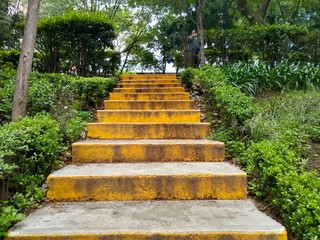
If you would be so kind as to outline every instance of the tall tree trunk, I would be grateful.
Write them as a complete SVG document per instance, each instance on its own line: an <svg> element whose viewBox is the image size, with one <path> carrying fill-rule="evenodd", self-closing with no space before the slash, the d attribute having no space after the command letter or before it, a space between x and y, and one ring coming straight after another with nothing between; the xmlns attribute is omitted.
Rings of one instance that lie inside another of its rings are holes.
<svg viewBox="0 0 320 240"><path fill-rule="evenodd" d="M203 5L202 0L196 0L196 8L197 26L197 30L199 34L200 48L199 57L200 63L200 67L204 65L205 63L204 46L204 36L203 19Z"/></svg>
<svg viewBox="0 0 320 240"><path fill-rule="evenodd" d="M34 47L37 30L39 14L40 0L28 0L28 6L26 24L25 26L21 52L17 71L15 84L13 104L12 111L12 121L15 121L21 117L26 115L27 103L27 96L30 76L32 68L32 64L34 51Z"/></svg>

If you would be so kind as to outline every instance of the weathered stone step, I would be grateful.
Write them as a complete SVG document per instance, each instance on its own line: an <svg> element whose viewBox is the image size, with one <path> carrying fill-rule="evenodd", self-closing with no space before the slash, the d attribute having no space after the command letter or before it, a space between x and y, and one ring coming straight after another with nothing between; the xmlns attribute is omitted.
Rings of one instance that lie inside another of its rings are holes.
<svg viewBox="0 0 320 240"><path fill-rule="evenodd" d="M174 199L178 200L223 199L241 199L246 198L247 190L247 178L246 173L227 163L205 162L183 162L179 163L175 162L169 163L129 163L103 164L69 165L49 175L47 180L48 190L47 197L49 200L60 201L117 200L121 201L130 200L148 200L165 199L170 200Z"/></svg>
<svg viewBox="0 0 320 240"><path fill-rule="evenodd" d="M141 100L140 101L128 100L130 101L124 100L106 100L105 99L104 104L105 109L112 110L120 109L125 110L179 110L194 109L194 101L192 100L149 100L145 101Z"/></svg>
<svg viewBox="0 0 320 240"><path fill-rule="evenodd" d="M208 162L219 162L225 160L225 146L222 142L203 140L100 140L88 139L88 140L77 142L72 145L72 159L73 163L99 163L142 162L197 162L201 161Z"/></svg>
<svg viewBox="0 0 320 240"><path fill-rule="evenodd" d="M209 133L210 123L88 123L88 130L87 135L89 138L110 139L202 139L206 137Z"/></svg>
<svg viewBox="0 0 320 240"><path fill-rule="evenodd" d="M163 79L155 80L149 79L151 80L121 80L120 83L127 84L129 83L134 84L148 84L152 83L163 84L168 84L173 83L177 84L181 83L177 80L175 80L171 79L173 80Z"/></svg>
<svg viewBox="0 0 320 240"><path fill-rule="evenodd" d="M170 92L185 92L185 89L182 87L170 87L172 88L166 87L162 87L164 88L116 88L112 91L116 93L118 92L123 93L153 93Z"/></svg>
<svg viewBox="0 0 320 240"><path fill-rule="evenodd" d="M171 92L173 93L110 93L110 100L188 100L190 99L189 94L190 93L177 93Z"/></svg>
<svg viewBox="0 0 320 240"><path fill-rule="evenodd" d="M166 83L162 84L156 83L120 83L116 86L119 88L160 88L177 87L181 87L181 84L179 83Z"/></svg>
<svg viewBox="0 0 320 240"><path fill-rule="evenodd" d="M200 122L200 110L98 110L97 113L98 122L144 122L173 123Z"/></svg>
<svg viewBox="0 0 320 240"><path fill-rule="evenodd" d="M74 240L85 239L96 240L100 239L135 240L149 240L153 239L162 240L211 240L226 239L249 240L286 240L287 236L285 228L275 221L257 209L250 200L230 200L226 201L208 200L200 201L145 201L121 202L117 201L97 202L81 202L51 203L32 213L24 220L16 225L9 234L9 239L39 240L56 239L67 239Z"/></svg>

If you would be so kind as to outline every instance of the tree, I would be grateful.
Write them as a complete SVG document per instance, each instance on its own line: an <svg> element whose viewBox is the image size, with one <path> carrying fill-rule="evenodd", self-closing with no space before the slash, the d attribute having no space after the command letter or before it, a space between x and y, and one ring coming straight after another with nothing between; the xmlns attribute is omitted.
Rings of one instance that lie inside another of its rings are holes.
<svg viewBox="0 0 320 240"><path fill-rule="evenodd" d="M259 9L254 9L252 5L251 6L247 0L236 0L238 10L242 13L245 18L253 25L256 24L262 24L264 21L268 8L270 4L271 0L261 0L261 2L258 8Z"/></svg>
<svg viewBox="0 0 320 240"><path fill-rule="evenodd" d="M102 74L113 73L117 64L110 66L104 64L107 58L111 58L111 62L116 61L116 53L112 57L112 52L113 46L112 41L115 39L114 24L105 14L101 13L71 11L65 14L41 19L39 26L38 49L42 55L44 65L43 70L46 72L53 72L58 73L62 72L67 73L72 67L76 67L78 74L83 76L92 75L98 75L102 70ZM106 69L110 67L113 69Z"/></svg>
<svg viewBox="0 0 320 240"><path fill-rule="evenodd" d="M30 73L31 75L33 57L34 51L35 37L36 39L38 20L39 14L40 0L29 0L28 5L27 16L23 39L21 52L17 71L15 84L13 104L12 111L12 120L14 121L18 120L21 116L25 116L27 107L27 95L29 83Z"/></svg>
<svg viewBox="0 0 320 240"><path fill-rule="evenodd" d="M205 60L204 53L204 38L203 17L204 0L175 0L177 1L167 0L160 1L154 0L131 0L129 2L144 6L145 5L163 7L171 8L174 12L179 13L183 13L190 12L187 10L194 8L195 10L196 15L196 19L191 18L197 28L197 31L199 35L199 40L201 44L200 51L200 66L204 65ZM191 17L193 16L188 16Z"/></svg>
<svg viewBox="0 0 320 240"><path fill-rule="evenodd" d="M21 32L19 28L17 26L19 22L22 22L22 17L19 11L20 9L20 2L19 0L15 1L11 0L1 0L0 5L0 48L5 49L16 49L20 47L20 44L19 40L21 37Z"/></svg>

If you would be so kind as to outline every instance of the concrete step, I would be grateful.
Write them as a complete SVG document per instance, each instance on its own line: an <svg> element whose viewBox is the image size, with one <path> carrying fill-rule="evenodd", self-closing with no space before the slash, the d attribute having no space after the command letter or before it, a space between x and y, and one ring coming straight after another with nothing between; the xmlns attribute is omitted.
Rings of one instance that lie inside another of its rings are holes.
<svg viewBox="0 0 320 240"><path fill-rule="evenodd" d="M159 79L177 79L177 78L176 74L133 74L129 75L125 74L126 75L120 75L120 80L126 80L145 79L147 80L152 79L158 80Z"/></svg>
<svg viewBox="0 0 320 240"><path fill-rule="evenodd" d="M287 235L284 227L257 209L250 200L230 200L226 201L208 200L200 201L145 201L121 202L117 201L97 202L82 202L50 203L32 213L24 220L16 225L9 234L9 239L39 240L56 239L85 239L96 240L100 239L135 240L149 240L153 239L162 240L210 240L226 239L249 240L287 240Z"/></svg>
<svg viewBox="0 0 320 240"><path fill-rule="evenodd" d="M194 109L194 101L192 100L155 100L141 101L143 100L138 101L130 100L131 101L123 100L116 100L114 101L110 100L106 100L105 102L104 100L104 105L105 109L112 110L117 110L115 109L124 110L181 110Z"/></svg>
<svg viewBox="0 0 320 240"><path fill-rule="evenodd" d="M138 122L154 122L173 123L200 122L200 110L98 110L97 113L98 122L133 122L137 123Z"/></svg>
<svg viewBox="0 0 320 240"><path fill-rule="evenodd" d="M179 83L166 83L162 84L156 83L120 83L116 86L119 88L162 88L177 87L181 87L181 84Z"/></svg>
<svg viewBox="0 0 320 240"><path fill-rule="evenodd" d="M121 80L120 83L127 84L131 83L132 84L148 84L152 83L163 84L168 84L173 83L177 84L181 83L177 80L160 79L159 80L155 79L150 79L148 80Z"/></svg>
<svg viewBox="0 0 320 240"><path fill-rule="evenodd" d="M179 163L175 162L169 163L115 163L103 164L69 165L49 175L47 182L48 187L47 198L54 201L84 201L95 200L99 201L110 200L122 201L131 200L154 200L158 199L169 200L223 199L241 199L246 198L247 190L247 178L246 173L227 163L205 162L183 162Z"/></svg>
<svg viewBox="0 0 320 240"><path fill-rule="evenodd" d="M163 87L161 88L117 88L113 89L113 92L118 93L116 92L125 93L153 93L170 92L185 92L185 89L182 87L170 87L172 88L167 87Z"/></svg>
<svg viewBox="0 0 320 240"><path fill-rule="evenodd" d="M225 160L225 146L222 142L203 140L99 140L89 139L84 141L74 143L72 146L72 159L73 163L121 163L148 162L219 162Z"/></svg>
<svg viewBox="0 0 320 240"><path fill-rule="evenodd" d="M189 94L190 93L177 93L171 92L173 93L110 93L110 100L188 100L190 99Z"/></svg>
<svg viewBox="0 0 320 240"><path fill-rule="evenodd" d="M210 123L88 123L88 130L87 135L89 138L110 139L202 139L206 137L209 133Z"/></svg>

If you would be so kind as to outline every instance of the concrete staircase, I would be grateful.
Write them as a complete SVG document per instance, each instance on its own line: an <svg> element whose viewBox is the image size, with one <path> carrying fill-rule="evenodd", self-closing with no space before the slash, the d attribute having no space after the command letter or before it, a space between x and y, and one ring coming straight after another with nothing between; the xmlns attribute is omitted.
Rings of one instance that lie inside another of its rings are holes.
<svg viewBox="0 0 320 240"><path fill-rule="evenodd" d="M53 201L31 214L23 221L15 225L9 233L8 239L97 239L127 240L131 239L154 240L170 239L174 240L231 239L287 239L285 228L256 209L252 202L246 198L247 190L247 174L224 161L224 144L220 142L203 140L209 132L209 123L200 123L200 112L194 109L193 103L173 74L168 75L143 74L141 75L121 75L121 81L105 103L105 110L97 112L98 122L88 124L88 139L73 144L73 164L66 167L50 175L47 180L48 188L47 198Z"/></svg>

